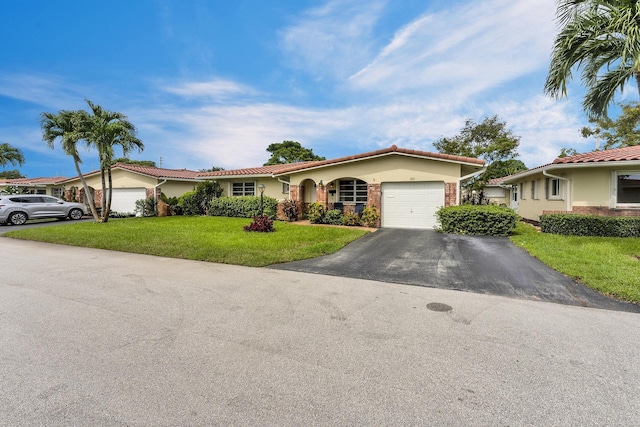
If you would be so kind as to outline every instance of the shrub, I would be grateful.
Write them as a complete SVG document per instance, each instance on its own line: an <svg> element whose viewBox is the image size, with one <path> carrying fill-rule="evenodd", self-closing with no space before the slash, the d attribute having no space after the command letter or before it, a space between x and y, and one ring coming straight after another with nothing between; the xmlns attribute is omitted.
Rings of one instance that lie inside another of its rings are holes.
<svg viewBox="0 0 640 427"><path fill-rule="evenodd" d="M566 214L548 214L540 216L540 226L542 232L554 234L585 236L612 237L640 237L640 218L634 217L607 217L592 215Z"/></svg>
<svg viewBox="0 0 640 427"><path fill-rule="evenodd" d="M440 223L440 231L448 233L502 236L508 235L514 230L519 218L517 214L511 209L492 205L485 205L481 206L473 205L444 207L438 210L436 214Z"/></svg>
<svg viewBox="0 0 640 427"><path fill-rule="evenodd" d="M182 210L184 215L206 215L211 201L219 197L223 191L222 187L215 181L208 181L198 183L194 191L183 194L180 198L178 204Z"/></svg>
<svg viewBox="0 0 640 427"><path fill-rule="evenodd" d="M363 224L369 227L377 227L380 219L380 214L378 210L375 206L366 206L363 210L360 220L361 224Z"/></svg>
<svg viewBox="0 0 640 427"><path fill-rule="evenodd" d="M157 208L155 199L151 196L150 198L142 199L136 201L135 204L134 212L138 215L146 217L150 217L157 216Z"/></svg>
<svg viewBox="0 0 640 427"><path fill-rule="evenodd" d="M344 214L342 220L342 224L348 226L359 226L360 224L360 215L359 215L355 213L349 212Z"/></svg>
<svg viewBox="0 0 640 427"><path fill-rule="evenodd" d="M209 214L213 216L238 217L243 218L251 218L260 215L260 196L242 196L240 197L222 197L212 200L210 206ZM263 214L272 219L276 218L278 201L274 198L270 197L263 197Z"/></svg>
<svg viewBox="0 0 640 427"><path fill-rule="evenodd" d="M324 217L323 217L321 222L325 224L336 225L342 225L343 219L343 215L341 211L337 209L333 209L325 212Z"/></svg>
<svg viewBox="0 0 640 427"><path fill-rule="evenodd" d="M307 213L308 220L312 223L322 223L325 213L325 209L322 204L318 202L314 202L309 205Z"/></svg>
<svg viewBox="0 0 640 427"><path fill-rule="evenodd" d="M181 209L183 215L201 215L205 214L195 190L184 194L179 198L178 205Z"/></svg>
<svg viewBox="0 0 640 427"><path fill-rule="evenodd" d="M284 215L287 217L288 221L296 221L298 217L299 211L298 204L295 200L288 199L282 202L283 210Z"/></svg>
<svg viewBox="0 0 640 427"><path fill-rule="evenodd" d="M245 231L264 232L271 232L275 231L273 224L273 220L266 215L260 216L254 216L252 222L248 225L243 227Z"/></svg>
<svg viewBox="0 0 640 427"><path fill-rule="evenodd" d="M168 197L163 193L161 193L160 196L163 202L167 204L169 208L169 210L168 214L171 215L182 215L182 209L179 205L179 199L176 197Z"/></svg>

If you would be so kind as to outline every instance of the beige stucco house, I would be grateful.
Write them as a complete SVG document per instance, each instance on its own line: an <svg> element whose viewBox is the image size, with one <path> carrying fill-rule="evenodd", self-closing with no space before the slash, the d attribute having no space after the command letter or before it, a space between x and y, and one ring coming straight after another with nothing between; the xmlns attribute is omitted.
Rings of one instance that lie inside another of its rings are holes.
<svg viewBox="0 0 640 427"><path fill-rule="evenodd" d="M593 214L608 216L640 216L640 146L629 147L593 152L555 159L552 163L541 166L491 182L493 188L505 188L509 198L509 205L517 211L522 218L537 221L543 213L562 212Z"/></svg>
<svg viewBox="0 0 640 427"><path fill-rule="evenodd" d="M0 179L0 193L8 192L9 189L16 190L21 193L50 195L56 197L62 197L64 190L64 186L63 182L68 178L62 177L40 177L38 178L27 178L5 179Z"/></svg>
<svg viewBox="0 0 640 427"><path fill-rule="evenodd" d="M225 189L225 196L255 195L260 185L264 185L264 195L273 197L279 200L290 199L298 202L302 210L312 202L320 202L329 209L338 208L344 211L353 211L364 206L376 206L381 212L381 225L385 227L408 228L433 228L436 224L435 212L441 207L458 204L461 182L484 171L484 161L479 159L393 147L330 160L201 173L198 178L216 179Z"/></svg>

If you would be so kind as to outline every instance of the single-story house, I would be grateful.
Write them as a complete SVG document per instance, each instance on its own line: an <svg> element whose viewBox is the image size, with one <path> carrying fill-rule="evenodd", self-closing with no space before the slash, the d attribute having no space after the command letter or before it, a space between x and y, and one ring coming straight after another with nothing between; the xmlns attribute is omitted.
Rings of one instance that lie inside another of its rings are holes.
<svg viewBox="0 0 640 427"><path fill-rule="evenodd" d="M185 169L169 169L120 163L116 163L111 170L113 188L111 210L120 213L134 213L135 201L152 197L157 197L162 193L169 197L178 197L189 191L193 191L197 183L204 180L198 178L199 172ZM83 185L79 177L76 177L62 181L65 189L65 196L67 200L85 201ZM99 170L82 175L89 188L94 190L94 198L98 207L101 202L102 192L101 174Z"/></svg>
<svg viewBox="0 0 640 427"><path fill-rule="evenodd" d="M335 159L210 172L200 172L183 169L177 170L118 163L112 167L113 196L112 210L119 213L133 212L137 200L158 196L162 193L169 197L177 197L194 189L198 182L214 179L223 187L225 196L255 196L262 189L264 195L283 201L288 199L298 202L301 214L310 203L320 202L328 209L338 208L346 212L355 211L366 206L375 206L380 210L382 227L403 228L433 228L436 224L435 212L441 207L459 204L461 182L483 172L485 161L479 159L400 148L394 146L387 148ZM67 200L85 201L83 187L79 177L56 180L55 195L59 197L64 194ZM101 200L101 178L99 170L84 174L85 180L93 192L97 205Z"/></svg>
<svg viewBox="0 0 640 427"><path fill-rule="evenodd" d="M543 213L563 212L609 216L640 216L640 145L622 148L591 152L562 158L557 158L551 163L537 167L506 177L491 182L491 188L505 188L510 200L509 205L517 211L522 218L537 221Z"/></svg>
<svg viewBox="0 0 640 427"><path fill-rule="evenodd" d="M0 194L2 193L9 192L10 188L24 194L39 194L48 195L56 197L62 197L64 190L64 186L62 183L68 178L62 177L42 177L38 178L27 178L5 179L0 179Z"/></svg>
<svg viewBox="0 0 640 427"><path fill-rule="evenodd" d="M376 206L381 212L381 226L399 228L433 228L436 224L435 212L441 207L459 204L461 182L483 172L485 162L479 159L399 148L394 145L388 148L335 159L204 173L198 174L199 178L215 179L222 185L227 196L255 195L258 187L264 184L264 195L273 197L279 200L290 199L298 202L302 212L310 203L319 202L329 209L338 208L344 211L354 211L359 206Z"/></svg>

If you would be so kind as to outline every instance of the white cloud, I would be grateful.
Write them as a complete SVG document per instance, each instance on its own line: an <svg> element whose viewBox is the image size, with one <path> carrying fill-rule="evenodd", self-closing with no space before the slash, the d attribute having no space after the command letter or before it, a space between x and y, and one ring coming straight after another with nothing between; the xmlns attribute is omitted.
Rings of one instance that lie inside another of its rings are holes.
<svg viewBox="0 0 640 427"><path fill-rule="evenodd" d="M256 95L257 91L249 87L230 80L216 79L199 82L185 82L175 85L166 86L162 88L166 92L182 96L188 98L210 98L220 100L228 99L233 96L244 95Z"/></svg>
<svg viewBox="0 0 640 427"><path fill-rule="evenodd" d="M58 110L65 109L81 108L82 101L86 96L86 88L73 84L61 77L53 75L30 73L18 74L4 73L0 73L0 95L17 100L29 102L38 105Z"/></svg>

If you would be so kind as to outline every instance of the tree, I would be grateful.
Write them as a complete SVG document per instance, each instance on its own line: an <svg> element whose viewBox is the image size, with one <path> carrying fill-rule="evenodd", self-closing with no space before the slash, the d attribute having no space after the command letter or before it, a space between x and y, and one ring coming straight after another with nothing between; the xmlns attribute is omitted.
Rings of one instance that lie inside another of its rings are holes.
<svg viewBox="0 0 640 427"><path fill-rule="evenodd" d="M124 114L103 109L100 105L92 103L90 99L86 101L92 113L80 115L82 122L82 137L89 145L97 149L100 161L100 166L102 189L102 201L101 222L107 222L109 217L112 195L112 182L111 167L113 163L115 146L120 146L124 157L134 148L141 152L144 148L142 141L136 137L136 128L127 118ZM104 181L108 179L108 187Z"/></svg>
<svg viewBox="0 0 640 427"><path fill-rule="evenodd" d="M147 160L133 160L126 157L121 157L113 159L112 164L112 165L117 163L128 164L143 166L153 167L157 167L155 161Z"/></svg>
<svg viewBox="0 0 640 427"><path fill-rule="evenodd" d="M451 138L442 138L433 145L439 152L449 154L483 159L490 163L496 161L509 159L517 156L517 148L519 144L520 137L513 134L513 132L506 127L506 122L500 120L497 116L487 117L479 124L472 119L468 119L459 134Z"/></svg>
<svg viewBox="0 0 640 427"><path fill-rule="evenodd" d="M0 178L5 179L14 179L25 178L25 176L21 174L19 170L9 170L5 171L1 171L0 174Z"/></svg>
<svg viewBox="0 0 640 427"><path fill-rule="evenodd" d="M589 118L606 117L609 104L613 101L615 93L618 89L622 90L625 84L633 77L640 93L640 10L640 4L635 0L560 0L557 11L557 16L562 28L555 40L551 61L544 89L547 94L557 98L567 96L567 82L572 79L572 70L582 69L581 79L588 89L583 101L583 107Z"/></svg>
<svg viewBox="0 0 640 427"><path fill-rule="evenodd" d="M596 149L600 149L600 139L604 142L602 149L607 149L621 147L640 145L640 103L629 103L627 104L621 104L621 113L617 119L613 120L607 117L595 118L588 119L594 125L593 127L582 127L581 132L583 137L588 138L592 136L596 136Z"/></svg>
<svg viewBox="0 0 640 427"><path fill-rule="evenodd" d="M9 164L16 165L23 165L25 160L21 150L12 146L7 143L0 143L0 167L3 167Z"/></svg>
<svg viewBox="0 0 640 427"><path fill-rule="evenodd" d="M297 162L325 160L325 157L318 156L314 154L312 149L308 149L302 146L299 142L291 141L284 141L281 143L274 143L269 145L266 150L272 154L270 158L264 166L272 165L293 163Z"/></svg>
<svg viewBox="0 0 640 427"><path fill-rule="evenodd" d="M499 178L511 175L528 169L524 163L520 160L516 159L508 159L506 160L499 160L492 163L488 166L486 171L482 176L482 181L485 182L495 178Z"/></svg>
<svg viewBox="0 0 640 427"><path fill-rule="evenodd" d="M86 112L79 110L75 111L69 110L61 110L58 114L46 113L41 113L41 126L43 134L43 139L53 150L55 140L60 139L64 152L73 158L76 170L84 188L86 197L93 216L96 222L100 221L92 194L88 186L80 169L81 159L77 149L77 144L83 137L84 116Z"/></svg>
<svg viewBox="0 0 640 427"><path fill-rule="evenodd" d="M199 172L213 172L226 170L222 167L212 166L214 167L208 168L204 168L199 170Z"/></svg>
<svg viewBox="0 0 640 427"><path fill-rule="evenodd" d="M560 155L559 153L558 158L563 158L576 155L579 153L575 150L576 149L563 147L561 150Z"/></svg>

